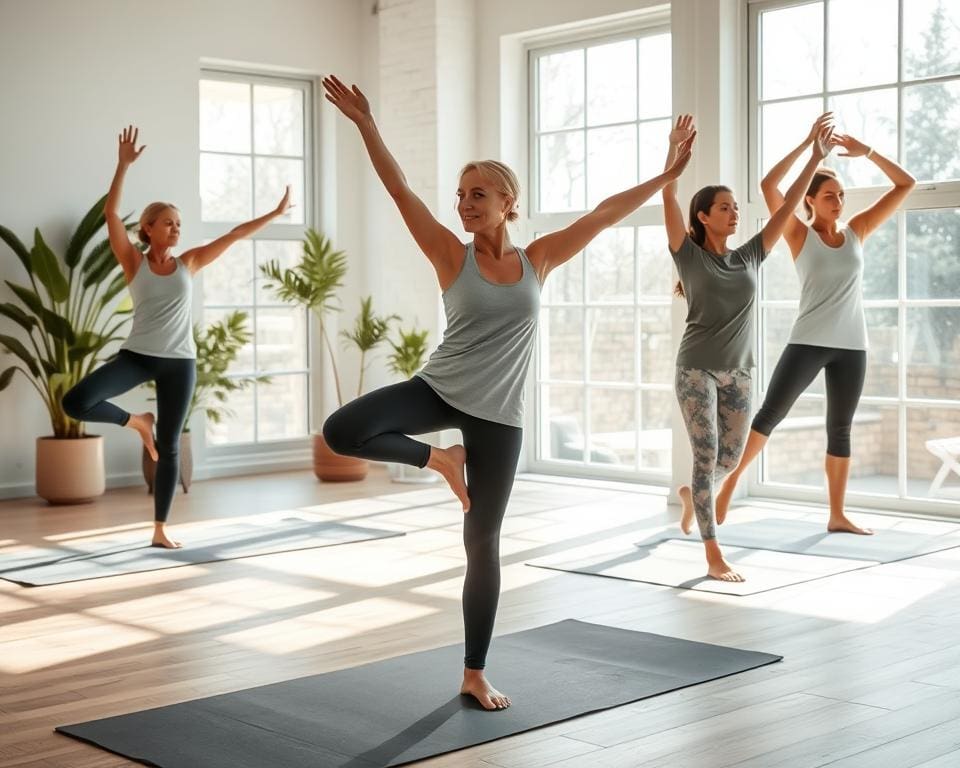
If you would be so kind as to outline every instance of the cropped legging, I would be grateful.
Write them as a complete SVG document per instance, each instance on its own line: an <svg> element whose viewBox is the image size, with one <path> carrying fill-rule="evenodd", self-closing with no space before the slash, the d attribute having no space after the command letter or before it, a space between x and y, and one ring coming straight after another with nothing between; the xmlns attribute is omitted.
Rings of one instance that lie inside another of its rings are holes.
<svg viewBox="0 0 960 768"><path fill-rule="evenodd" d="M716 539L716 519L714 505L714 485L736 466L742 453L748 430L752 391L752 377L749 369L714 370L677 367L675 385L676 393L686 426L693 456L691 491L696 517L702 540Z"/></svg>
<svg viewBox="0 0 960 768"><path fill-rule="evenodd" d="M194 359L180 358L164 358L121 350L115 357L76 384L64 397L62 402L65 412L72 418L87 422L111 423L120 426L126 425L130 414L107 400L151 380L155 381L157 394L156 445L158 456L154 488L154 513L156 522L165 522L168 517L178 480L180 439L196 382L196 365Z"/></svg>
<svg viewBox="0 0 960 768"><path fill-rule="evenodd" d="M812 382L820 370L824 370L827 406L826 420L827 452L830 456L847 457L851 456L851 428L854 415L863 389L866 369L866 351L797 344L787 344L772 375L764 402L753 420L752 429L768 437L787 414L799 396Z"/></svg>
<svg viewBox="0 0 960 768"><path fill-rule="evenodd" d="M462 601L465 633L465 667L483 670L493 630L500 590L499 536L521 449L522 429L470 416L448 404L422 379L415 377L406 382L382 388L354 400L331 415L324 424L323 434L330 448L339 454L424 467L430 458L430 446L407 436L454 428L461 430L466 451L466 470L470 508L464 519L463 537L467 562Z"/></svg>

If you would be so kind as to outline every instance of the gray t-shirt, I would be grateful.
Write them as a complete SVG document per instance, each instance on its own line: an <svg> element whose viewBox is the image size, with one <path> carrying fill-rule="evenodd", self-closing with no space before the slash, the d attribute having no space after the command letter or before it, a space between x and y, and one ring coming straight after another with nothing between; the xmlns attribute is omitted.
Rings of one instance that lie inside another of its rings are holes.
<svg viewBox="0 0 960 768"><path fill-rule="evenodd" d="M685 330L675 365L686 368L719 369L752 368L755 364L753 351L755 331L754 310L758 281L758 268L767 255L763 248L762 233L758 233L744 244L719 256L712 254L686 237L679 250L671 253L682 283L688 307Z"/></svg>

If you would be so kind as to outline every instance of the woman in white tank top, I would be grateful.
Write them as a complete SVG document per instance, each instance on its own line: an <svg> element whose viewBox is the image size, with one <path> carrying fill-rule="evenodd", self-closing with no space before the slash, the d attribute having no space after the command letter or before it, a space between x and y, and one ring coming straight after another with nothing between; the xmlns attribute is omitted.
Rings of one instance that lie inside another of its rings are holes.
<svg viewBox="0 0 960 768"><path fill-rule="evenodd" d="M834 132L833 144L844 149L840 157L869 159L892 181L893 187L847 222L841 221L845 199L844 188L833 170L823 167L815 174L804 199L806 219L794 214L784 234L802 283L799 311L789 341L773 373L764 403L755 417L744 452L736 469L726 478L716 499L717 523L723 523L739 477L763 448L771 433L820 371L824 369L827 401L827 444L825 467L830 509L827 531L863 534L873 533L849 521L844 512L844 499L850 465L850 428L862 390L866 367L867 336L862 302L863 242L894 213L915 185L915 179L898 164L849 135ZM783 205L784 198L777 187L783 176L823 127L833 124L831 111L819 116L805 140L772 168L760 184L768 208L772 214Z"/></svg>

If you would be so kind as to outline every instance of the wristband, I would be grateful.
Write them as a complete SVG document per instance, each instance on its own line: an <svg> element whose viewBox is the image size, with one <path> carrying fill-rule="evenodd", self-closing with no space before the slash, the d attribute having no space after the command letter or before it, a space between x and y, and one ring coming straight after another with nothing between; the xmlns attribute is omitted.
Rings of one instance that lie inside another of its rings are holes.
<svg viewBox="0 0 960 768"><path fill-rule="evenodd" d="M873 154L874 154L874 150L871 146L866 153L865 156L866 159L870 159Z"/></svg>

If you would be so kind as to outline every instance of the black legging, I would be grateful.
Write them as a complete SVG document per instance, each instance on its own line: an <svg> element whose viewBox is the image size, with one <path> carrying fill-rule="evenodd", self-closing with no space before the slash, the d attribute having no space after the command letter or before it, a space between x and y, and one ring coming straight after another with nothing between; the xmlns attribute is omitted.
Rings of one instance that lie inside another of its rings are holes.
<svg viewBox="0 0 960 768"><path fill-rule="evenodd" d="M63 398L62 404L66 413L73 418L83 421L108 423L125 426L131 414L106 400L151 380L155 380L157 393L156 444L158 456L154 489L154 509L156 522L163 522L167 520L178 480L180 437L194 389L196 378L195 360L183 358L165 358L145 355L122 349L115 357L76 384Z"/></svg>
<svg viewBox="0 0 960 768"><path fill-rule="evenodd" d="M493 630L500 589L499 536L521 449L522 429L485 420L465 414L442 400L426 382L415 377L407 382L382 388L350 402L329 417L323 426L323 435L331 449L340 454L423 467L429 459L430 446L406 436L453 428L462 431L465 449L470 510L464 517L463 539L467 558L467 567L463 590L463 612L465 631L465 667L472 669L483 669Z"/></svg>
<svg viewBox="0 0 960 768"><path fill-rule="evenodd" d="M801 393L809 386L821 369L825 371L827 406L826 424L827 436L827 454L838 457L849 457L851 453L850 435L853 418L863 389L866 367L866 351L843 349L799 344L787 344L773 373L763 404L753 420L752 429L768 436L787 414Z"/></svg>

